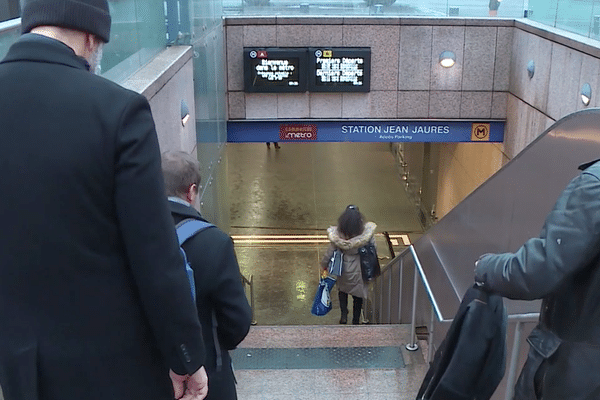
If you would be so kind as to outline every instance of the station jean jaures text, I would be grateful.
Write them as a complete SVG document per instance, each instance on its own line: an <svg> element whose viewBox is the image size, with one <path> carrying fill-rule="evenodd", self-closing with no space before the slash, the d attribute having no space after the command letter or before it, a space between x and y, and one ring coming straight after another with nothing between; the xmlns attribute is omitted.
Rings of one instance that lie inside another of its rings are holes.
<svg viewBox="0 0 600 400"><path fill-rule="evenodd" d="M425 134L450 134L451 132L450 126L446 125L418 125L414 126L398 125L389 125L385 126L371 125L345 125L341 127L341 132L344 134L360 133L379 134L379 139L389 140L392 139L412 139L412 135Z"/></svg>

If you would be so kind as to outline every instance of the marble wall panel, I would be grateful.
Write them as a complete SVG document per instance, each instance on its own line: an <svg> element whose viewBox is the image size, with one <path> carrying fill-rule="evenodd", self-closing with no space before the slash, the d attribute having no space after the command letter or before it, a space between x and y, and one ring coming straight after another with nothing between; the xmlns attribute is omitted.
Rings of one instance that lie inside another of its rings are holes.
<svg viewBox="0 0 600 400"><path fill-rule="evenodd" d="M486 92L464 91L462 93L460 109L460 118L477 119L488 119L491 117L492 99L492 92L490 91Z"/></svg>
<svg viewBox="0 0 600 400"><path fill-rule="evenodd" d="M507 104L507 113L508 115L504 142L505 152L508 157L512 159L555 122L554 120L510 93Z"/></svg>
<svg viewBox="0 0 600 400"><path fill-rule="evenodd" d="M591 107L600 107L600 101L600 61L598 58L583 54L582 57L581 72L580 74L578 88L581 89L585 83L590 84L592 91L592 96L590 104L586 107L581 101L577 101L577 110L579 110Z"/></svg>
<svg viewBox="0 0 600 400"><path fill-rule="evenodd" d="M342 93L311 93L309 97L310 118L342 118Z"/></svg>
<svg viewBox="0 0 600 400"><path fill-rule="evenodd" d="M276 25L276 35L277 47L307 47L311 44L310 38L310 34L311 26L299 25Z"/></svg>
<svg viewBox="0 0 600 400"><path fill-rule="evenodd" d="M366 94L362 93L342 93L342 118L356 119L359 118L370 118L371 106L371 93Z"/></svg>
<svg viewBox="0 0 600 400"><path fill-rule="evenodd" d="M529 104L547 114L547 104L548 100L551 66L552 42L538 36L531 36L526 52L535 63L535 74L526 85L523 99ZM522 67L525 74L527 74L526 65Z"/></svg>
<svg viewBox="0 0 600 400"><path fill-rule="evenodd" d="M461 90L462 84L462 74L464 66L464 60L465 26L433 26L432 49L432 56L431 90ZM440 65L439 60L440 54L445 51L453 51L456 57L456 63L451 68L445 68Z"/></svg>
<svg viewBox="0 0 600 400"><path fill-rule="evenodd" d="M400 26L378 25L348 25L343 27L343 45L350 47L371 47L371 90L396 90L398 86L398 66Z"/></svg>
<svg viewBox="0 0 600 400"><path fill-rule="evenodd" d="M461 91L430 91L429 112L429 118L460 118L461 98Z"/></svg>
<svg viewBox="0 0 600 400"><path fill-rule="evenodd" d="M494 66L494 80L493 91L509 91L509 86L511 60L513 56L513 42L515 29L512 27L497 27L496 52Z"/></svg>
<svg viewBox="0 0 600 400"><path fill-rule="evenodd" d="M429 118L429 91L398 91L398 118Z"/></svg>
<svg viewBox="0 0 600 400"><path fill-rule="evenodd" d="M398 67L399 73L398 86L398 90L402 91L415 90L429 90L430 86L432 62L432 43L433 27L429 26L401 26L400 31L399 66Z"/></svg>
<svg viewBox="0 0 600 400"><path fill-rule="evenodd" d="M182 150L190 153L194 148L196 144L195 113L193 85L189 85L193 80L193 62L190 58L167 82L164 86L148 99L153 115L160 148L162 152L169 150ZM185 101L189 110L190 118L187 124L183 127L181 116L181 101ZM154 73L154 71L149 71L149 73Z"/></svg>
<svg viewBox="0 0 600 400"><path fill-rule="evenodd" d="M244 92L234 91L236 92L229 92L228 95L228 115L227 113L229 119L245 119L246 115L245 94Z"/></svg>
<svg viewBox="0 0 600 400"><path fill-rule="evenodd" d="M496 55L497 27L466 27L465 34L464 59L462 83L462 90L467 91L490 91L493 89L494 75L494 70Z"/></svg>
<svg viewBox="0 0 600 400"><path fill-rule="evenodd" d="M277 25L245 25L243 37L244 39L243 43L245 47L277 47Z"/></svg>
<svg viewBox="0 0 600 400"><path fill-rule="evenodd" d="M398 92L394 90L395 91L373 91L370 93L371 101L371 108L370 117L378 119L394 119L397 117L398 109Z"/></svg>
<svg viewBox="0 0 600 400"><path fill-rule="evenodd" d="M554 119L557 120L568 114L577 110L577 105L581 104L581 100L579 83L581 74L582 56L581 52L566 47L556 43L552 45L552 57L547 106L547 114Z"/></svg>
<svg viewBox="0 0 600 400"><path fill-rule="evenodd" d="M286 93L286 94L277 94L277 118L287 119L294 118L309 118L309 97L308 93Z"/></svg>
<svg viewBox="0 0 600 400"><path fill-rule="evenodd" d="M230 91L243 90L244 86L243 63L243 38L244 26L229 26L226 30L226 52L227 74L227 89Z"/></svg>
<svg viewBox="0 0 600 400"><path fill-rule="evenodd" d="M277 102L278 104L277 94L267 93L245 93L246 113L246 119L273 119L277 118L278 107Z"/></svg>
<svg viewBox="0 0 600 400"><path fill-rule="evenodd" d="M507 110L508 92L492 92L492 102L491 119L507 119Z"/></svg>
<svg viewBox="0 0 600 400"><path fill-rule="evenodd" d="M343 46L342 33L342 25L311 25L309 35L310 33L310 45L313 46L318 47L322 46L339 47Z"/></svg>

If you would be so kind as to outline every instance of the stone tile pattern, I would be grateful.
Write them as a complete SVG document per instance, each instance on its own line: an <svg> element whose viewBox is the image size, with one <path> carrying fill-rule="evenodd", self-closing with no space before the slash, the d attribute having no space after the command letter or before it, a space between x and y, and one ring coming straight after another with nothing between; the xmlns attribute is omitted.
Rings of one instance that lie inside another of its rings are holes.
<svg viewBox="0 0 600 400"><path fill-rule="evenodd" d="M502 24L481 26L476 20L471 26L451 20L445 25L414 25L397 18L378 20L344 18L319 21L309 19L303 24L296 19L281 17L274 23L270 20L248 21L248 25L226 24L227 68L228 77L229 119L275 119L327 118L363 119L434 118L506 118L506 94L508 90L513 28ZM243 47L307 47L324 45L334 47L371 47L371 91L367 93L252 94L243 92ZM442 68L438 62L440 53L449 49L456 54L457 62L453 68Z"/></svg>
<svg viewBox="0 0 600 400"><path fill-rule="evenodd" d="M294 118L402 119L442 118L447 119L507 119L504 154L510 160L556 121L570 113L590 107L600 107L600 48L594 41L573 39L573 35L534 24L527 20L505 21L448 18L438 20L391 18L380 19L358 18L336 18L320 21L279 17L275 20L249 22L246 26L226 22L229 105L229 119ZM287 94L267 94L259 96L243 92L242 50L244 46L320 46L370 47L372 51L371 92L362 94L347 93L332 95L309 93L305 96L294 96ZM456 55L456 65L448 70L438 64L440 52L451 49ZM589 106L582 105L580 91L585 82L592 86L592 99ZM531 60L535 65L535 74L530 78L526 67Z"/></svg>
<svg viewBox="0 0 600 400"><path fill-rule="evenodd" d="M371 326L290 326L269 327L265 326L252 327L249 334L239 347L244 348L260 347L267 348L353 347L366 346L401 346L406 367L401 369L346 369L312 370L307 369L291 370L236 370L238 398L246 400L290 400L353 400L414 399L427 368L422 351L410 352L403 349L410 337L410 327L405 325L375 325Z"/></svg>

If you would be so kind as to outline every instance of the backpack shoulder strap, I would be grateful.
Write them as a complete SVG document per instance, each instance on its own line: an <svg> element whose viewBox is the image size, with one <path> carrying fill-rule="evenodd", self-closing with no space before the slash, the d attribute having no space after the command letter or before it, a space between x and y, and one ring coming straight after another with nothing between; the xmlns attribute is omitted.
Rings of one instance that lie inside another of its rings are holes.
<svg viewBox="0 0 600 400"><path fill-rule="evenodd" d="M185 241L186 241L198 233L208 228L216 226L215 225L207 222L191 218L189 218L182 221L176 225L176 230L180 247Z"/></svg>

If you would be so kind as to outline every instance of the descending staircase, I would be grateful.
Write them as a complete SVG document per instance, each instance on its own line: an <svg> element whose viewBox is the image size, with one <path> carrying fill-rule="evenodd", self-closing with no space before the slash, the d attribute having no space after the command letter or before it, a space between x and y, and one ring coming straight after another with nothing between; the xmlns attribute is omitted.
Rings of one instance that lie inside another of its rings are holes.
<svg viewBox="0 0 600 400"><path fill-rule="evenodd" d="M320 326L253 326L248 336L232 354L233 362L236 372L238 396L240 400L319 400L354 399L381 400L398 399L403 400L414 399L427 368L422 351L410 352L404 348L410 339L410 325L368 325L354 326L324 325Z"/></svg>

